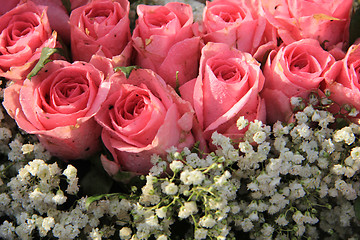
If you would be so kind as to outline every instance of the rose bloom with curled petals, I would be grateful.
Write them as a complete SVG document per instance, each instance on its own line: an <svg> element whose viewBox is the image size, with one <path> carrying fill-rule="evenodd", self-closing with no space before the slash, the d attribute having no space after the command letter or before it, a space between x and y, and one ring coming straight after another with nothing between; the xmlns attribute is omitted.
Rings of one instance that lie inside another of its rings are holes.
<svg viewBox="0 0 360 240"><path fill-rule="evenodd" d="M267 51L276 48L277 42L276 37L277 37L275 29L268 22L265 17L259 14L260 9L259 5L259 1L252 1L250 5L248 1L242 0L214 0L216 1L206 2L206 6L203 13L203 38L205 42L214 42L225 43L242 51L250 53L260 62Z"/></svg>
<svg viewBox="0 0 360 240"><path fill-rule="evenodd" d="M104 75L90 63L80 62L69 63L61 60L56 60L46 64L44 68L35 76L30 79L26 79L23 84L15 83L6 88L4 92L4 100L3 105L11 117L14 118L18 126L29 134L36 134L42 145L53 155L66 160L77 159L83 159L90 156L100 149L100 138L101 128L94 119L94 116L107 96L110 86L109 82L104 79Z"/></svg>
<svg viewBox="0 0 360 240"><path fill-rule="evenodd" d="M292 107L289 100L293 97L306 97L310 91L317 90L324 79L323 75L326 70L333 64L335 60L333 56L322 48L317 40L311 39L304 39L282 47L277 51L272 51L269 55L263 71L266 79L264 89L261 94L267 104L267 122L273 123L279 120L285 122L289 120L292 113Z"/></svg>
<svg viewBox="0 0 360 240"><path fill-rule="evenodd" d="M116 66L125 66L129 64L132 47L130 41L131 40L129 15L130 3L126 0L119 0L115 1L111 0L96 0L72 10L70 17L71 43L71 50L74 61L75 60L89 61L94 54L100 54L112 59L116 62Z"/></svg>
<svg viewBox="0 0 360 240"><path fill-rule="evenodd" d="M0 76L12 80L19 81L25 79L40 57L43 47L47 47L54 48L57 44L56 40L57 36L56 33L52 33L45 8L40 7L29 1L14 8L0 17Z"/></svg>
<svg viewBox="0 0 360 240"><path fill-rule="evenodd" d="M347 104L360 110L360 44L355 44L350 46L344 58L334 63L324 75L325 83L322 88L325 92L325 89L330 91L330 98L335 101L338 105L334 105L332 110L336 113L341 109L338 108L346 104ZM353 116L359 118L358 113Z"/></svg>
<svg viewBox="0 0 360 240"><path fill-rule="evenodd" d="M113 158L113 162L102 155L102 163L105 169L111 176L115 175L118 171L126 171L138 174L147 174L153 165L150 161L152 155L155 154L162 156L167 156L166 150L171 147L175 147L179 149L186 147L191 147L194 143L194 138L192 132L194 117L194 112L189 102L185 101L178 96L173 88L165 84L164 80L154 72L148 69L137 69L132 71L128 79L122 72L115 73L110 79L112 85L108 97L95 117L96 121L103 127L102 134L102 140L107 149L111 152Z"/></svg>
<svg viewBox="0 0 360 240"><path fill-rule="evenodd" d="M353 1L349 0L294 0L290 1L286 0L277 0L271 1L265 0L261 0L265 16L274 28L276 28L279 36L285 44L289 44L293 42L308 38L315 39L328 50L332 48L336 45L341 44L337 47L342 47L347 43L349 35L348 29L350 22L350 17Z"/></svg>
<svg viewBox="0 0 360 240"><path fill-rule="evenodd" d="M265 121L265 106L264 101L260 98L259 93L263 89L264 77L260 68L260 64L248 53L242 52L223 43L213 43L209 42L202 50L202 56L200 62L200 71L199 76L180 87L181 96L192 103L201 128L204 132L204 137L206 141L210 142L212 133L216 131L237 141L243 136L243 132L237 129L236 122L241 115L250 121L257 120Z"/></svg>
<svg viewBox="0 0 360 240"><path fill-rule="evenodd" d="M138 18L136 22L136 26L133 32L132 38L135 51L135 64L143 68L151 69L161 76L166 82L174 88L197 76L198 72L198 63L200 56L200 52L201 46L200 41L200 37L196 36L197 30L196 25L193 25L193 13L190 5L177 2L170 2L163 6L138 5L137 10Z"/></svg>

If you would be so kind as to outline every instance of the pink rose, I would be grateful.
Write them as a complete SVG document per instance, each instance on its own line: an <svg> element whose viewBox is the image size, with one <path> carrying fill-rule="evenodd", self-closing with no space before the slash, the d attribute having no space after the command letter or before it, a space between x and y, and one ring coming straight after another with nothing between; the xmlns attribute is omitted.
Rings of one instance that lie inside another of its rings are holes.
<svg viewBox="0 0 360 240"><path fill-rule="evenodd" d="M191 132L193 125L194 114L190 104L179 97L171 87L166 85L164 81L156 74L152 71L147 69L137 69L132 71L128 79L120 72L114 74L110 79L112 86L108 97L95 117L96 121L103 127L102 134L102 140L106 147L112 154L114 161L111 161L103 157L102 162L105 169L110 175L116 174L119 170L133 172L141 174L146 174L152 166L150 159L153 154L157 154L161 156L165 156L167 151L170 147L174 146L181 150L184 147L191 147L194 143L194 138Z"/></svg>
<svg viewBox="0 0 360 240"><path fill-rule="evenodd" d="M265 18L259 14L259 2L257 1L250 2L243 0L217 0L210 2L206 2L206 6L203 15L203 31L205 35L203 37L205 42L216 42L225 43L242 51L250 53L255 56L255 58L261 61L267 50L276 48L277 42L275 29L271 27Z"/></svg>
<svg viewBox="0 0 360 240"><path fill-rule="evenodd" d="M273 123L278 120L287 122L292 112L292 108L290 102L290 98L298 96L303 96L313 90L316 90L324 79L323 74L335 60L330 53L322 49L318 41L311 39L305 39L293 43L287 46L281 47L278 52L271 52L263 70L266 79L264 89L260 95L265 99L267 107L267 122Z"/></svg>
<svg viewBox="0 0 360 240"><path fill-rule="evenodd" d="M34 66L40 57L41 51L43 47L47 47L54 48L56 45L56 32L52 36L51 30L45 9L38 7L30 1L16 7L0 17L0 76L13 80L23 80Z"/></svg>
<svg viewBox="0 0 360 240"><path fill-rule="evenodd" d="M359 82L360 78L360 45L352 45L348 50L345 58L341 60L334 63L330 68L324 75L325 79L325 83L324 88L330 90L331 95L329 97L341 106L345 104L349 104L359 110L360 108L360 86ZM334 111L338 111L340 109L334 109Z"/></svg>
<svg viewBox="0 0 360 240"><path fill-rule="evenodd" d="M198 64L200 53L200 37L194 37L193 26L193 16L191 6L183 3L175 2L171 2L163 6L157 6L139 5L137 9L138 18L136 26L133 32L133 45L137 52L135 62L135 64L143 68L151 69L161 76L167 83L173 87L180 85L197 76L198 70Z"/></svg>
<svg viewBox="0 0 360 240"><path fill-rule="evenodd" d="M264 77L260 69L260 65L249 53L245 53L222 43L213 43L209 42L202 50L202 56L200 62L200 71L199 76L180 87L181 96L192 103L201 128L204 132L204 138L210 142L212 133L216 131L235 140L239 140L244 133L237 129L236 122L241 115L250 121L257 119L263 121L265 120L265 106L263 100L259 97L259 93L263 87L264 81Z"/></svg>
<svg viewBox="0 0 360 240"><path fill-rule="evenodd" d="M116 61L118 66L124 66L129 64L131 52L131 44L129 12L130 5L127 0L119 0L115 1L111 0L96 0L73 10L70 16L71 36L71 51L74 60L78 60L89 61L94 53L102 54L108 58L112 58Z"/></svg>
<svg viewBox="0 0 360 240"><path fill-rule="evenodd" d="M317 40L327 49L339 43L348 42L348 29L350 21L350 14L353 1L351 0L319 0L315 1L311 0L295 0L291 1L283 0L274 0L270 1L266 0L262 0L262 3L265 15L269 21L277 30L280 37L286 45L296 41L307 38L312 38Z"/></svg>
<svg viewBox="0 0 360 240"><path fill-rule="evenodd" d="M3 104L10 116L15 119L19 127L30 134L36 134L43 145L52 155L65 159L81 159L90 156L99 150L101 128L93 118L106 98L110 86L109 82L104 80L104 75L91 64L83 62L75 62L71 64L65 61L60 60L56 60L46 64L44 68L35 76L24 81L23 85L16 83L5 89Z"/></svg>
<svg viewBox="0 0 360 240"><path fill-rule="evenodd" d="M21 0L6 0L8 1L4 1L1 3L0 10L0 15L2 15L6 13L17 6L20 1Z"/></svg>

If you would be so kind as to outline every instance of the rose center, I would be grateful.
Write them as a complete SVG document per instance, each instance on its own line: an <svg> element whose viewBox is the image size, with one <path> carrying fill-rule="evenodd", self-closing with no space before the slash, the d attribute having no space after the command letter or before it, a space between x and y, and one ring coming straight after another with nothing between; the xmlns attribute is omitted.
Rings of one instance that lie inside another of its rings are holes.
<svg viewBox="0 0 360 240"><path fill-rule="evenodd" d="M232 82L237 80L241 78L241 73L240 73L238 68L234 65L226 64L220 64L222 65L213 66L212 68L213 72L218 79L228 82Z"/></svg>
<svg viewBox="0 0 360 240"><path fill-rule="evenodd" d="M118 110L123 119L127 120L131 120L135 118L141 114L146 105L145 100L146 97L135 92L133 92L129 94L124 103L123 107L119 106L120 107L119 110Z"/></svg>
<svg viewBox="0 0 360 240"><path fill-rule="evenodd" d="M156 12L150 12L146 18L147 23L156 27L161 27L167 25L170 21L174 19L174 17L169 13L171 13L168 9L164 8L158 8Z"/></svg>

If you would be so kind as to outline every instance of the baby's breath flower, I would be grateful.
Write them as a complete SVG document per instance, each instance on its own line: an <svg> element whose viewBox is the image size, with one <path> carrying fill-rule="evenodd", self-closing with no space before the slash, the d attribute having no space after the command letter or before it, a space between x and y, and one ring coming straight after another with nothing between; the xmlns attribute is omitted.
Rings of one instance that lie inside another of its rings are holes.
<svg viewBox="0 0 360 240"><path fill-rule="evenodd" d="M132 230L128 227L123 227L119 232L119 236L121 240L126 240L130 239L132 234Z"/></svg>
<svg viewBox="0 0 360 240"><path fill-rule="evenodd" d="M198 240L205 239L206 239L208 230L202 228L198 228L197 230L196 228L194 235L194 239Z"/></svg>
<svg viewBox="0 0 360 240"><path fill-rule="evenodd" d="M198 212L198 209L195 201L191 201L189 202L185 202L183 206L180 207L180 210L178 215L180 219L188 218L189 216Z"/></svg>
<svg viewBox="0 0 360 240"><path fill-rule="evenodd" d="M173 172L177 172L181 170L182 169L184 165L181 161L176 160L172 162L171 162L169 166L170 168Z"/></svg>
<svg viewBox="0 0 360 240"><path fill-rule="evenodd" d="M241 130L248 126L249 122L244 116L240 116L236 123L236 124L239 130Z"/></svg>
<svg viewBox="0 0 360 240"><path fill-rule="evenodd" d="M168 195L174 195L178 192L178 188L179 189L177 185L171 182L172 183L166 184L168 185L164 188L164 192Z"/></svg>

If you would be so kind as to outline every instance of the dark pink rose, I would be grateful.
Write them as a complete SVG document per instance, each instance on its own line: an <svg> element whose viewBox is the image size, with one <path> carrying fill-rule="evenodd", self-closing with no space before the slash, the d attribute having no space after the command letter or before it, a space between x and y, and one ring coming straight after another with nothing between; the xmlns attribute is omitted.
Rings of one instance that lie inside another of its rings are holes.
<svg viewBox="0 0 360 240"><path fill-rule="evenodd" d="M46 9L38 7L30 1L14 8L10 11L0 17L0 76L13 80L24 80L36 63L40 57L41 51L43 47L47 47L54 48L56 45L56 33L52 34L49 22L47 16Z"/></svg>
<svg viewBox="0 0 360 240"><path fill-rule="evenodd" d="M203 36L205 43L210 42L216 42L225 43L242 51L250 53L255 56L255 58L261 61L267 50L276 48L277 42L275 29L267 22L266 18L259 14L259 1L253 1L251 2L243 0L216 0L211 2L206 2L206 6L203 15L203 31L205 35Z"/></svg>
<svg viewBox="0 0 360 240"><path fill-rule="evenodd" d="M15 119L19 127L30 134L36 134L43 145L52 155L65 159L81 159L90 156L99 150L101 128L94 119L94 116L107 96L110 85L108 81L104 79L104 74L95 68L92 64L83 62L75 62L71 64L65 61L60 60L56 60L46 64L44 68L35 76L24 81L23 85L16 83L5 89L3 104L10 116Z"/></svg>
<svg viewBox="0 0 360 240"><path fill-rule="evenodd" d="M69 44L70 42L70 33L69 14L65 8L62 2L62 0L30 0L32 1L37 5L47 7L47 13L49 20L51 28L57 32L59 37L66 43Z"/></svg>
<svg viewBox="0 0 360 240"><path fill-rule="evenodd" d="M210 142L212 133L216 131L235 140L239 140L244 133L237 129L236 122L241 115L250 121L257 120L265 121L265 106L263 100L259 97L259 93L263 87L264 81L264 77L260 69L260 65L249 53L245 53L222 43L213 43L209 42L202 50L202 56L200 62L200 71L199 76L180 87L181 96L192 103L201 128L204 132L204 138Z"/></svg>
<svg viewBox="0 0 360 240"><path fill-rule="evenodd" d="M17 6L20 1L21 0L6 0L8 1L4 1L1 3L0 10L0 15L2 15L6 13Z"/></svg>
<svg viewBox="0 0 360 240"><path fill-rule="evenodd" d="M198 70L198 64L200 53L200 37L194 37L193 24L193 16L191 6L183 3L175 2L171 2L163 6L139 5L137 9L138 18L136 24L132 37L133 41L133 45L137 52L135 62L135 64L141 67L151 69L161 76L166 82L173 87L180 85L197 76Z"/></svg>
<svg viewBox="0 0 360 240"><path fill-rule="evenodd" d="M266 17L269 21L277 30L280 37L285 44L289 44L295 41L307 38L312 38L317 40L327 49L339 43L348 42L348 29L350 21L350 14L353 1L351 0L319 0L315 1L311 0L295 0L291 1L283 0L274 0L270 1L266 0L261 0Z"/></svg>
<svg viewBox="0 0 360 240"><path fill-rule="evenodd" d="M330 90L331 95L329 97L341 106L345 104L349 104L359 110L360 108L360 50L359 45L352 45L348 50L345 58L334 63L324 75L325 79L324 91L326 89ZM336 110L338 111L340 109L333 109Z"/></svg>
<svg viewBox="0 0 360 240"><path fill-rule="evenodd" d="M311 39L305 39L293 43L287 46L281 47L278 52L274 51L270 53L269 57L264 67L265 83L264 89L260 95L265 99L267 107L267 122L273 123L279 120L287 123L292 112L292 108L290 104L290 99L293 97L306 95L309 91L316 90L324 79L323 74L330 66L335 61L333 56L322 48L317 40Z"/></svg>
<svg viewBox="0 0 360 240"><path fill-rule="evenodd" d="M110 0L96 0L77 8L72 11L70 16L71 34L71 48L73 59L78 60L89 61L95 53L101 54L116 61L118 66L124 66L129 64L131 52L131 44L129 12L130 5L127 0L120 0L116 1Z"/></svg>
<svg viewBox="0 0 360 240"><path fill-rule="evenodd" d="M111 161L103 157L102 162L105 169L110 175L114 175L119 171L128 171L142 174L146 174L152 166L150 159L153 154L157 154L161 156L165 156L168 149L173 146L181 149L184 147L191 147L194 143L194 138L191 132L193 125L194 113L189 102L182 100L170 86L166 85L162 78L149 69L137 69L132 71L128 79L120 72L114 74L110 79L112 86L108 97L95 117L96 121L103 127L102 134L102 140L106 147L112 154L114 161Z"/></svg>

